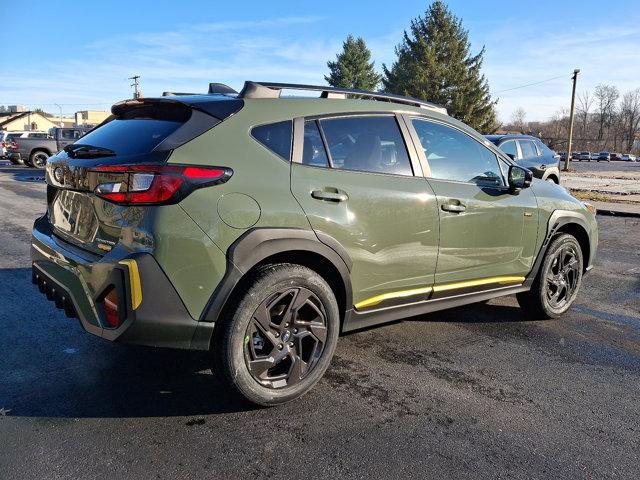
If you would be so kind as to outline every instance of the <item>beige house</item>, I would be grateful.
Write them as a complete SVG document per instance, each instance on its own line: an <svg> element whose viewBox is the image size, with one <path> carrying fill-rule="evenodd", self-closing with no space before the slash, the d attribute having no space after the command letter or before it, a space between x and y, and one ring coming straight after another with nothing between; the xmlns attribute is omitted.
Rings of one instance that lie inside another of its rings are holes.
<svg viewBox="0 0 640 480"><path fill-rule="evenodd" d="M18 113L12 112L6 112L0 113L0 130L13 131L36 131L47 132L52 128L57 127L58 123L55 118L48 118L39 113L27 111Z"/></svg>
<svg viewBox="0 0 640 480"><path fill-rule="evenodd" d="M84 126L88 127L95 126L103 122L107 118L111 115L110 112L102 111L97 111L88 110L84 111L79 111L75 113L75 122L76 126Z"/></svg>

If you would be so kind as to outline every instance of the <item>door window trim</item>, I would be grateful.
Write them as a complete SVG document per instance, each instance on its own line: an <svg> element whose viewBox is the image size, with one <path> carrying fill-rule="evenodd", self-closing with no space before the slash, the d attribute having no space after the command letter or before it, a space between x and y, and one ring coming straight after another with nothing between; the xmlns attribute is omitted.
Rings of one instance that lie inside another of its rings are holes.
<svg viewBox="0 0 640 480"><path fill-rule="evenodd" d="M424 163L425 167L422 171L429 172L429 176L424 176L429 180L439 181L452 183L473 185L482 189L505 190L509 190L508 184L499 163L502 158L509 165L515 164L509 157L490 141L485 139L481 142L473 136L456 126L441 120L419 115L410 114L408 115L403 115L410 131L416 145L420 161ZM439 124L457 131L465 135L487 149L496 156L496 162L503 185L498 186L488 185L479 185L478 183L458 180L434 178L430 175L431 171L427 158L412 121L413 119Z"/></svg>

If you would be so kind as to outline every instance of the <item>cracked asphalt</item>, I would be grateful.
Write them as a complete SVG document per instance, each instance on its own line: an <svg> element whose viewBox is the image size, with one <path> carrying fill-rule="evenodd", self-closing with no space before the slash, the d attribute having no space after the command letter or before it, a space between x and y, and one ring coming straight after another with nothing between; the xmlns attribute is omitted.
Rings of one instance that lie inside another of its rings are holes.
<svg viewBox="0 0 640 480"><path fill-rule="evenodd" d="M281 407L260 410L231 399L211 372L207 354L114 345L83 332L77 321L67 319L31 285L28 254L31 223L45 207L44 185L37 171L0 165L0 287L3 295L0 322L0 479L117 478L516 478L640 478L640 219L598 216L601 243L595 269L586 277L575 307L558 321L525 321L512 296L343 336L326 377L306 397Z"/></svg>

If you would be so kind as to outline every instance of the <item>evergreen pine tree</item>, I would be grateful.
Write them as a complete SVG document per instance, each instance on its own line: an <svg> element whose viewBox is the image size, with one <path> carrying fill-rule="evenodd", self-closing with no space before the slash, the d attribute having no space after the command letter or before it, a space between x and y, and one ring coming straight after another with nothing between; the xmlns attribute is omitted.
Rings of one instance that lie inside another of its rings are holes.
<svg viewBox="0 0 640 480"><path fill-rule="evenodd" d="M336 61L330 61L326 64L329 68L330 74L324 78L333 87L352 88L372 91L376 89L382 77L374 71L374 62L371 62L371 54L364 41L360 36L356 39L350 34L344 43L342 52L337 55Z"/></svg>
<svg viewBox="0 0 640 480"><path fill-rule="evenodd" d="M403 41L396 49L397 59L390 69L383 65L384 76L382 80L385 90L393 93L421 98L446 107L450 115L460 120L483 133L492 133L498 126L495 110L496 101L492 101L487 80L480 72L485 47L475 56L471 56L468 31L463 28L461 20L454 16L442 1L437 0L431 4L427 10L424 18L419 17L411 22L410 32L405 31Z"/></svg>

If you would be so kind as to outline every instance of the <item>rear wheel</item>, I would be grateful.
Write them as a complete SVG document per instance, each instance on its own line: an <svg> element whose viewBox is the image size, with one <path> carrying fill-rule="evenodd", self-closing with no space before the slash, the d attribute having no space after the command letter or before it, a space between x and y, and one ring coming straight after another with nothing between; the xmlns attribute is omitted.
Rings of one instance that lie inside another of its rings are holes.
<svg viewBox="0 0 640 480"><path fill-rule="evenodd" d="M547 251L539 272L530 291L517 294L518 303L528 314L537 319L546 319L557 318L567 311L575 300L582 280L583 264L583 258L581 248L574 236L567 234L562 234L553 240Z"/></svg>
<svg viewBox="0 0 640 480"><path fill-rule="evenodd" d="M35 167L43 170L46 166L47 160L50 156L48 152L42 151L36 151L32 152L29 158L29 166Z"/></svg>
<svg viewBox="0 0 640 480"><path fill-rule="evenodd" d="M339 332L339 312L334 293L324 279L314 271L303 266L288 264L278 264L264 267L255 274L247 288L240 293L228 315L222 320L214 339L213 352L216 370L227 384L248 400L256 404L270 406L285 403L306 393L322 376L328 367L334 352Z"/></svg>

